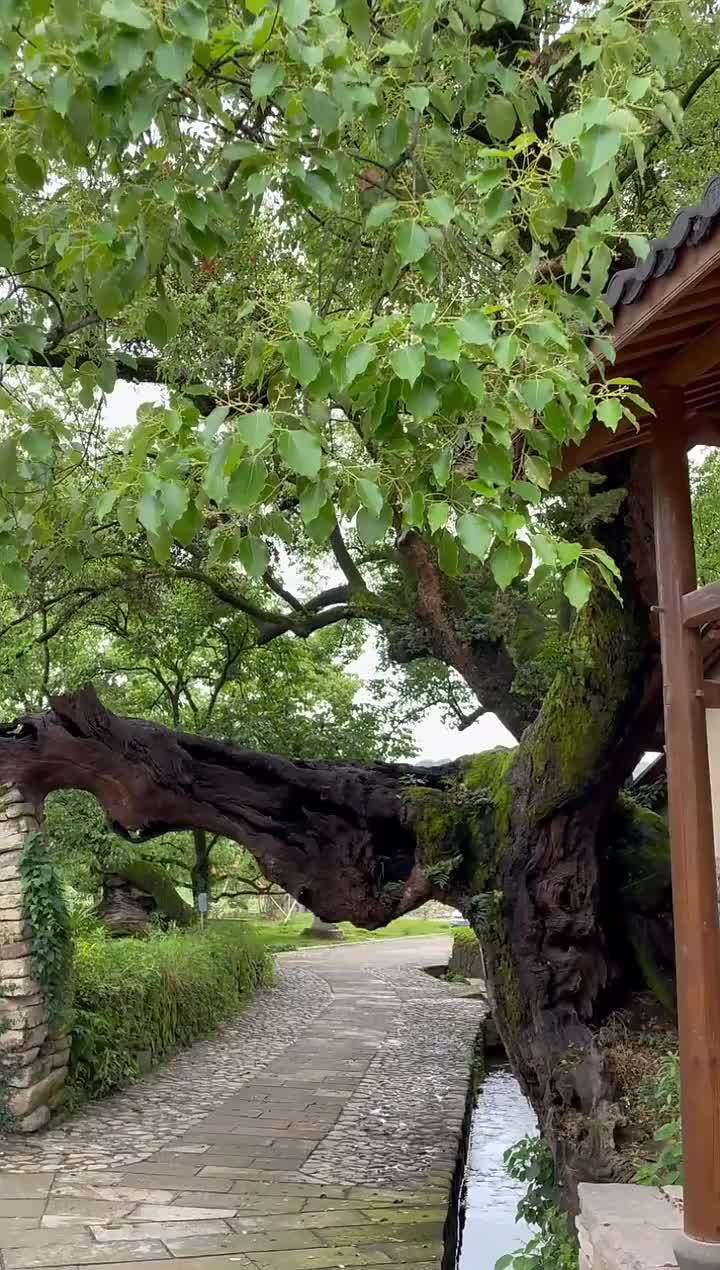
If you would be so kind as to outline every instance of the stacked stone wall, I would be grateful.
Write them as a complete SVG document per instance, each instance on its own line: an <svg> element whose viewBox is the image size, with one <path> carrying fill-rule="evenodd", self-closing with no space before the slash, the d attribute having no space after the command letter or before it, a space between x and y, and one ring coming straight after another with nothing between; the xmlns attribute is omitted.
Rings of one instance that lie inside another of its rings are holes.
<svg viewBox="0 0 720 1270"><path fill-rule="evenodd" d="M41 830L39 813L16 789L0 786L0 1109L5 1126L21 1133L34 1132L48 1123L52 1111L61 1098L68 1067L70 1040L66 1025L51 1024L49 1004L36 976L32 952L32 931L26 910L21 869L23 854L31 837Z"/></svg>

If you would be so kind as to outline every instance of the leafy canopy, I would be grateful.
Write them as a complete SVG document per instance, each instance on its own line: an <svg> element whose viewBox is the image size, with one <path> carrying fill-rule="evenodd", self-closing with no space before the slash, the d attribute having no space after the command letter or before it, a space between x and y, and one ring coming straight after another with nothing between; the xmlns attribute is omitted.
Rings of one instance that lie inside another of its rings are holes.
<svg viewBox="0 0 720 1270"><path fill-rule="evenodd" d="M504 589L529 568L528 538L542 563L561 572L570 604L584 604L594 570L612 584L612 563L541 531L532 516L551 484L562 446L582 437L595 416L612 429L638 402L628 383L590 376L607 313L601 297L619 238L612 202L630 171L642 174L646 156L683 113L675 90L699 20L677 2L654 8L629 0L583 6L534 0L379 0L222 0L0 0L0 221L2 410L0 576L12 591L27 589L29 562L54 552L71 562L98 551L104 531L144 534L161 563L208 531L209 562L237 562L252 579L265 576L273 543L293 537L287 509L294 509L311 544L326 545L338 524L352 522L365 549L412 528L428 536L447 574L488 558L495 583ZM101 403L120 377L167 385L166 397L141 407L123 442L101 425Z"/></svg>

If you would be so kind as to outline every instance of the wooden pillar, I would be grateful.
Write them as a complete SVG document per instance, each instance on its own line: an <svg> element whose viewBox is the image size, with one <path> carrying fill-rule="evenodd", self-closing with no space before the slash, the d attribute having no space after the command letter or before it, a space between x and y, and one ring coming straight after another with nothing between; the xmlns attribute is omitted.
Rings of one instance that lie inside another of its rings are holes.
<svg viewBox="0 0 720 1270"><path fill-rule="evenodd" d="M700 1243L720 1245L720 932L704 701L702 695L703 673L699 629L684 625L682 595L694 590L696 581L688 467L682 401L675 392L659 403L653 441L654 516L662 654L676 956L685 1178L685 1234ZM706 1249L701 1264L720 1265L720 1246L716 1263L714 1250ZM701 1263L681 1258L682 1266Z"/></svg>

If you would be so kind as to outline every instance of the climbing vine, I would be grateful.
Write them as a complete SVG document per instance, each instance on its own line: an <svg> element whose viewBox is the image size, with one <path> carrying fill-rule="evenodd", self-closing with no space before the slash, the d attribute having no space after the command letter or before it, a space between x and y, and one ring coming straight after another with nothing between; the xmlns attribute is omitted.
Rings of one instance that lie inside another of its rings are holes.
<svg viewBox="0 0 720 1270"><path fill-rule="evenodd" d="M33 972L45 995L50 1025L66 1021L69 1014L72 997L72 944L69 919L60 883L52 864L43 834L38 832L29 836L20 865L25 910L31 929Z"/></svg>

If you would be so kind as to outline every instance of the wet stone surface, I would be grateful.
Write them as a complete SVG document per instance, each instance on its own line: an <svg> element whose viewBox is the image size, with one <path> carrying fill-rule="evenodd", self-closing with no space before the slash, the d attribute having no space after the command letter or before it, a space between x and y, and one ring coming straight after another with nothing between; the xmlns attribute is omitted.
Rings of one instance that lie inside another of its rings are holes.
<svg viewBox="0 0 720 1270"><path fill-rule="evenodd" d="M415 938L281 955L277 985L259 994L248 1010L215 1036L124 1091L33 1140L0 1138L0 1249L5 1270L94 1265L146 1266L177 1259L185 1270L249 1267L258 1270L322 1270L342 1266L401 1265L418 1270L439 1270L450 1187L461 1130L474 1043L483 1012L479 1001L459 999L419 968L447 959L449 940Z"/></svg>

